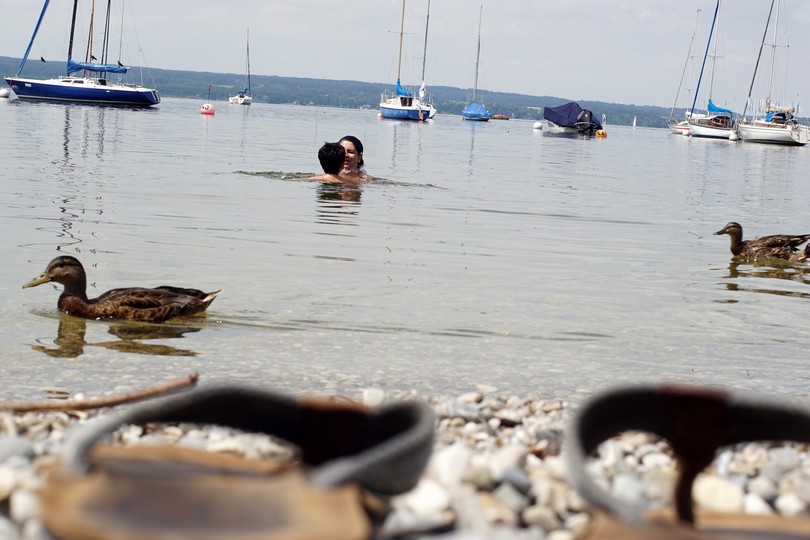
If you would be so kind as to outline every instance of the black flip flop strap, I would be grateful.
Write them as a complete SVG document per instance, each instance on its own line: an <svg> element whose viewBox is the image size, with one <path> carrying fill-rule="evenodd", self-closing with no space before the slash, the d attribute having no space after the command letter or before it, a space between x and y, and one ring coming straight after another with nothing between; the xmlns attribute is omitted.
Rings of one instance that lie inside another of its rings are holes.
<svg viewBox="0 0 810 540"><path fill-rule="evenodd" d="M582 496L595 506L610 512L627 522L638 523L643 521L641 509L619 501L601 488L585 473L584 461L602 442L625 431L644 431L653 433L667 440L681 466L675 494L675 502L678 519L693 524L694 517L691 493L695 477L712 462L719 448L737 443L761 441L785 441L810 442L810 412L795 405L778 401L743 397L717 390L678 386L623 388L601 394L586 404L574 419L568 433L567 456L571 480Z"/></svg>
<svg viewBox="0 0 810 540"><path fill-rule="evenodd" d="M314 485L328 487L353 482L379 494L401 493L415 485L431 454L434 428L434 413L428 405L417 401L404 401L371 409L352 403L333 400L299 400L255 388L227 385L201 388L176 396L141 405L121 413L104 416L80 428L65 446L65 462L71 471L85 475L90 469L88 455L90 448L101 438L125 424L184 422L226 426L246 431L271 435L285 440L301 448L303 462L314 467L310 472L310 480Z"/></svg>

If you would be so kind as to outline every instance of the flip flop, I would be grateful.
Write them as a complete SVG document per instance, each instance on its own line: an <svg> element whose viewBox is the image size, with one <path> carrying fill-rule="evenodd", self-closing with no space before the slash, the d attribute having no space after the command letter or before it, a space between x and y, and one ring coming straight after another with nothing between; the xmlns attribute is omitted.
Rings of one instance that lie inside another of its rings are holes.
<svg viewBox="0 0 810 540"><path fill-rule="evenodd" d="M312 540L316 539L357 540L370 538L384 511L380 503L415 486L431 455L435 415L427 403L404 401L372 409L352 403L317 399L296 399L251 388L228 386L211 386L99 418L79 428L66 443L63 463L48 475L40 496L44 526L59 540L163 540L185 538L200 540ZM277 463L175 447L114 447L97 444L99 440L124 424L185 422L220 425L279 437L297 446L301 455L297 463Z"/></svg>
<svg viewBox="0 0 810 540"><path fill-rule="evenodd" d="M603 393L586 403L574 418L567 434L566 456L570 480L583 498L598 510L588 538L609 539L738 539L749 538L789 539L810 538L810 518L748 515L697 511L693 510L692 487L696 476L713 461L719 448L738 443L760 441L783 441L810 442L810 411L785 403L736 395L719 390L679 386L623 388ZM667 440L679 463L679 474L675 487L675 512L646 512L613 497L588 476L584 465L587 457L605 440L630 430L651 432Z"/></svg>

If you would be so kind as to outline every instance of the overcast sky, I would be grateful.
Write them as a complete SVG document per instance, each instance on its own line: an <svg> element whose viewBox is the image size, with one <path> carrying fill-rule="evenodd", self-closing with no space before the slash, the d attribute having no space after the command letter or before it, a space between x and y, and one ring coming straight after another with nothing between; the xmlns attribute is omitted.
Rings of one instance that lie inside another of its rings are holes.
<svg viewBox="0 0 810 540"><path fill-rule="evenodd" d="M699 10L696 53L702 60L715 3L709 0L492 0L484 2L479 87L486 102L486 90L642 105L672 106ZM239 0L127 0L124 20L135 27L124 32L123 62L165 69L244 73L246 31L249 26L252 74L378 82L382 87L395 81L401 0ZM717 65L712 92L717 103L741 110L745 101L771 0L728 0L722 3L718 23ZM480 0L431 0L426 73L426 84L470 88L473 83ZM779 48L774 95L789 101L810 96L810 3L806 0L782 0L777 42L791 44L789 49ZM35 0L1 0L0 55L18 57L23 54L42 5ZM60 63L65 60L71 1L53 0L30 56ZM420 84L427 0L407 0L402 75L404 85ZM111 57L117 58L118 34L115 30ZM87 30L86 22L80 29L82 51ZM709 67L700 92L705 96ZM97 10L103 10L104 1L98 0ZM122 14L113 15L117 27Z"/></svg>

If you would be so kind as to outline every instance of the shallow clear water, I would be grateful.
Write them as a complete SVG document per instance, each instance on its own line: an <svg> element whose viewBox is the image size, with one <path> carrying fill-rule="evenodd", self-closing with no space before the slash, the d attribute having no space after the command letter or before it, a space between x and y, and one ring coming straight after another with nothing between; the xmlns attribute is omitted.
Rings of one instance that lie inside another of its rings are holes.
<svg viewBox="0 0 810 540"><path fill-rule="evenodd" d="M506 393L575 394L622 382L653 381L697 382L801 397L808 396L810 327L807 323L810 274L805 268L738 265L731 261L727 237L710 234L732 219L743 224L747 236L810 232L806 202L810 197L808 149L690 139L659 130L609 126L606 140L551 137L525 121L470 123L443 114L427 125L377 120L375 111L255 104L247 108L217 102L215 117L202 117L194 100L165 99L157 109L144 111L0 101L3 153L1 204L4 260L0 314L0 399L36 399L52 388L88 393L149 385L197 371L203 381L253 382L289 391L351 392L370 386L432 393L465 391L484 383ZM156 325L115 324L61 317L56 310L59 286L21 290L21 284L39 274L58 252L76 255L87 268L90 297L114 287L172 285L224 290L205 317ZM318 171L317 147L351 133L363 140L368 173L382 178L357 190L321 186L301 178Z"/></svg>

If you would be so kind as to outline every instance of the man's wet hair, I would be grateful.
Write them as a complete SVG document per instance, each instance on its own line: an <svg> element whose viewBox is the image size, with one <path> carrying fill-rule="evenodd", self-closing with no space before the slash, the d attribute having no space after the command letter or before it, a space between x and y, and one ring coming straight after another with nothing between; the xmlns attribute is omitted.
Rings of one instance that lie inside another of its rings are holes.
<svg viewBox="0 0 810 540"><path fill-rule="evenodd" d="M340 144L327 142L319 149L318 158L325 174L339 174L343 165L345 157L345 150Z"/></svg>

